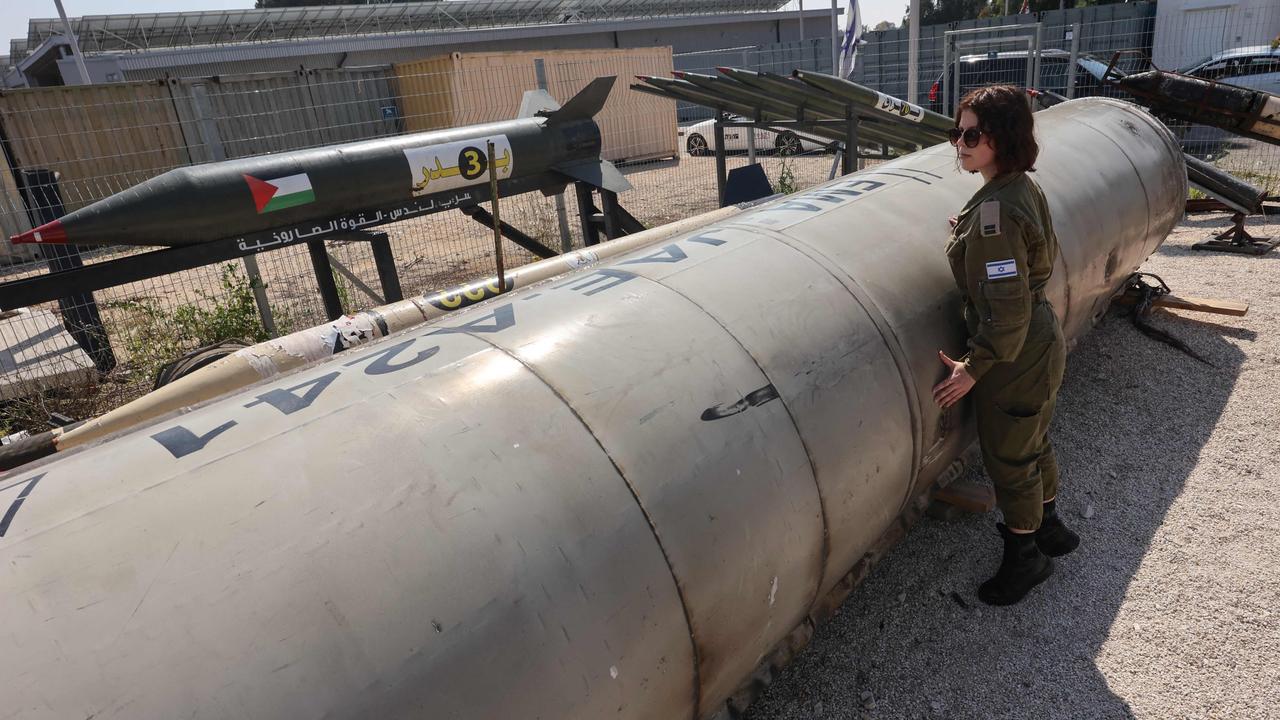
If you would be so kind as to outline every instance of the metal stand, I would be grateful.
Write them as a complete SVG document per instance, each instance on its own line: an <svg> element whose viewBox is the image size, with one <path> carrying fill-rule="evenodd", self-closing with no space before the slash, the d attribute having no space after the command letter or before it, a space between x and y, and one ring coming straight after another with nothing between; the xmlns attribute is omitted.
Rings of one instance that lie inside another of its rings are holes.
<svg viewBox="0 0 1280 720"><path fill-rule="evenodd" d="M375 233L354 231L334 239L369 242L382 289L384 302L394 302L404 299L388 237L385 233ZM345 313L333 273L334 267L330 262L324 238L306 242L324 308L329 320L335 320Z"/></svg>
<svg viewBox="0 0 1280 720"><path fill-rule="evenodd" d="M117 363L101 318L98 306L92 292L65 292L45 299L57 299L64 326L76 342L92 360L99 372L106 373L113 369ZM47 169L40 168L21 171L22 194L27 204L31 218L36 226L58 219L66 213L57 183L57 174ZM67 245L49 245L41 248L47 258L50 274L71 271L84 267L79 248ZM11 310L19 305L5 307Z"/></svg>
<svg viewBox="0 0 1280 720"><path fill-rule="evenodd" d="M1260 255L1267 253L1280 245L1280 239L1273 239L1269 237L1254 237L1245 229L1244 224L1246 217L1243 213L1234 213L1231 218L1233 225L1225 231L1208 240L1192 245L1193 249L1199 250L1227 252L1243 254Z"/></svg>
<svg viewBox="0 0 1280 720"><path fill-rule="evenodd" d="M585 245L590 246L600 243L600 234L603 230L606 239L610 240L642 231L646 229L642 223L619 205L616 193L599 188L602 210L595 206L592 186L578 181L576 187L579 215ZM723 188L721 194L723 198Z"/></svg>
<svg viewBox="0 0 1280 720"><path fill-rule="evenodd" d="M502 235L524 249L541 258L555 257L558 253L544 245L536 239L522 232L504 221L500 221L497 226ZM461 212L490 230L494 229L494 219L491 213L478 205L460 207Z"/></svg>

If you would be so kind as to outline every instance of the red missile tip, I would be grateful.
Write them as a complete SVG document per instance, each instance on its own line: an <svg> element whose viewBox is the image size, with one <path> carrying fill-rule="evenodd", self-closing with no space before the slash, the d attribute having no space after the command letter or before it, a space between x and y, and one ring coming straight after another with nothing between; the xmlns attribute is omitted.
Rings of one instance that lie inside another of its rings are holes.
<svg viewBox="0 0 1280 720"><path fill-rule="evenodd" d="M727 74L733 68L726 66L717 66L717 71Z"/></svg>
<svg viewBox="0 0 1280 720"><path fill-rule="evenodd" d="M55 220L32 230L12 236L9 240L14 244L62 244L67 242L67 235L60 220Z"/></svg>
<svg viewBox="0 0 1280 720"><path fill-rule="evenodd" d="M681 71L672 71L672 76L678 78L684 78L685 74L685 72Z"/></svg>

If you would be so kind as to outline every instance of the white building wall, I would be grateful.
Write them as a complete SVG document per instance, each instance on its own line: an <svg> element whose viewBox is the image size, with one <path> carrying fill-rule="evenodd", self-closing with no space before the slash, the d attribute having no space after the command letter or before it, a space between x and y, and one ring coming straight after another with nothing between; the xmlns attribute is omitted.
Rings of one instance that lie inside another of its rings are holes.
<svg viewBox="0 0 1280 720"><path fill-rule="evenodd" d="M1241 47L1268 44L1280 36L1280 0L1160 0L1158 4L1153 44L1153 61L1160 69L1178 69L1223 50Z"/></svg>

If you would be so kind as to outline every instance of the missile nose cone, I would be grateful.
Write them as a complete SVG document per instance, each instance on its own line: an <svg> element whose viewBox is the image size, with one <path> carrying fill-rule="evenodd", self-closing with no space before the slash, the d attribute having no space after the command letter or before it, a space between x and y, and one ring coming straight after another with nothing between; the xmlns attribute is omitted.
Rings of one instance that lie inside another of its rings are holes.
<svg viewBox="0 0 1280 720"><path fill-rule="evenodd" d="M672 71L671 73L673 77L680 78L684 78L685 76L685 72L681 71Z"/></svg>
<svg viewBox="0 0 1280 720"><path fill-rule="evenodd" d="M14 244L61 244L67 242L67 235L60 220L55 220L36 228L10 237L10 241Z"/></svg>

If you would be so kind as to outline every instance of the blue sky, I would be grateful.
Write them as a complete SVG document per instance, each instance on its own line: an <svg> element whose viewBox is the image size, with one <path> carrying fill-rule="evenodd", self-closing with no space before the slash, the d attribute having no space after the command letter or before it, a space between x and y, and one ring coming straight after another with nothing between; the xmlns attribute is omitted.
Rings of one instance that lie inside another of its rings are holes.
<svg viewBox="0 0 1280 720"><path fill-rule="evenodd" d="M68 16L132 13L167 12L251 8L254 0L63 0ZM57 11L53 0L0 0L0 54L7 54L9 38L26 36L27 19L33 17L57 17ZM907 0L859 0L864 24L873 26L883 19L898 23L905 13ZM804 0L805 9L829 8L831 0ZM842 6L847 8L849 0L838 0ZM797 3L793 1L790 6L796 7ZM806 27L806 35L812 32Z"/></svg>

